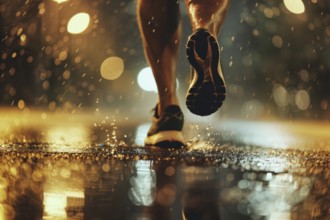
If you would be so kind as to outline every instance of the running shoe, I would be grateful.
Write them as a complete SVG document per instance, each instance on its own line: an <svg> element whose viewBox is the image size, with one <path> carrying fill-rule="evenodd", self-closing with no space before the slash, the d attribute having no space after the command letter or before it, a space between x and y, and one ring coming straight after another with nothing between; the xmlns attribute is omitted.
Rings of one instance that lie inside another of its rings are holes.
<svg viewBox="0 0 330 220"><path fill-rule="evenodd" d="M184 144L184 139L182 133L182 131L184 120L183 114L179 106L175 105L170 105L165 108L163 113L160 116L158 113L158 107L154 108L154 113L152 125L148 132L147 136L145 140L145 145L161 147L166 148L181 148Z"/></svg>
<svg viewBox="0 0 330 220"><path fill-rule="evenodd" d="M226 89L220 65L220 57L219 46L215 37L206 30L201 28L197 30L189 37L186 48L187 57L192 67L192 79L188 91L186 99L186 105L191 112L197 115L204 116L209 115L217 111L221 106L225 98Z"/></svg>

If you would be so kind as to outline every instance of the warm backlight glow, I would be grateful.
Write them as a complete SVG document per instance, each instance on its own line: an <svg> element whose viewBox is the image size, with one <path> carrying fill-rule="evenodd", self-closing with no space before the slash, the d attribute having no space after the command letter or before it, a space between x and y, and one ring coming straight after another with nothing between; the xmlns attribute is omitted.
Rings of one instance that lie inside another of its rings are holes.
<svg viewBox="0 0 330 220"><path fill-rule="evenodd" d="M57 3L60 4L68 1L69 0L53 0Z"/></svg>
<svg viewBox="0 0 330 220"><path fill-rule="evenodd" d="M71 18L68 23L67 28L68 32L72 34L79 34L85 31L87 28L90 22L90 18L89 14L85 13L78 13L71 17Z"/></svg>
<svg viewBox="0 0 330 220"><path fill-rule="evenodd" d="M87 145L89 144L89 136L88 131L85 127L74 125L76 126L65 126L55 127L51 129L48 130L46 137L47 142L52 144L51 145L49 149L51 151L62 151L60 152L76 151L79 149L83 148Z"/></svg>
<svg viewBox="0 0 330 220"><path fill-rule="evenodd" d="M100 68L101 76L106 79L110 80L114 80L121 76L124 70L124 60L118 57L109 57L103 61Z"/></svg>
<svg viewBox="0 0 330 220"><path fill-rule="evenodd" d="M304 13L305 9L305 6L302 0L284 0L284 4L287 9L291 12L297 14L299 14Z"/></svg>

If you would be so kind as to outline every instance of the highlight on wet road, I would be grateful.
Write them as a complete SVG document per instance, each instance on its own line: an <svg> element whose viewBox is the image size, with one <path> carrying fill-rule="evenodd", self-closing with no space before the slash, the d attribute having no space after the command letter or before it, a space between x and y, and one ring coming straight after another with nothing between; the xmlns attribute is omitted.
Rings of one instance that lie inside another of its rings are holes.
<svg viewBox="0 0 330 220"><path fill-rule="evenodd" d="M0 169L1 189L1 219L22 219L27 216L31 219L258 219L326 219L329 214L329 203L330 193L328 188L330 155L329 147L330 141L329 132L330 126L319 123L298 122L294 123L222 120L217 128L191 122L188 126L196 129L186 129L187 148L177 150L148 147L139 144L139 138L144 131L136 124L101 116L96 117L92 114L47 114L47 121L39 120L46 115L41 112L30 112L28 116L20 112L6 111L1 113L1 138L0 159L2 165ZM302 126L308 126L313 130L322 129L323 133L298 130ZM198 135L206 137L205 141L195 139Z"/></svg>

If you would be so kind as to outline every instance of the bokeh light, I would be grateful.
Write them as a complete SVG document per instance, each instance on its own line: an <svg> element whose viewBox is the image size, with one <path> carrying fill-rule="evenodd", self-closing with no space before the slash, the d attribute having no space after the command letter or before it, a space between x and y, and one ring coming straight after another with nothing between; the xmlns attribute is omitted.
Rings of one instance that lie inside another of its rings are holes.
<svg viewBox="0 0 330 220"><path fill-rule="evenodd" d="M305 6L302 0L284 0L284 4L287 9L291 12L295 14L300 14L304 13L305 9Z"/></svg>
<svg viewBox="0 0 330 220"><path fill-rule="evenodd" d="M308 108L310 104L310 98L309 93L305 90L299 90L296 94L295 98L295 102L297 106L300 110L304 110L308 109Z"/></svg>
<svg viewBox="0 0 330 220"><path fill-rule="evenodd" d="M150 67L145 67L147 68L143 68L139 73L137 78L138 84L143 90L151 92L155 92L158 93L157 86L156 82L153 75L152 70ZM180 80L176 79L176 88L177 92L179 88L179 81Z"/></svg>
<svg viewBox="0 0 330 220"><path fill-rule="evenodd" d="M25 104L24 100L19 100L18 103L18 108L20 109L24 109L25 105Z"/></svg>
<svg viewBox="0 0 330 220"><path fill-rule="evenodd" d="M283 45L283 40L280 36L276 35L275 34L272 38L272 42L275 47L277 48L281 48Z"/></svg>
<svg viewBox="0 0 330 220"><path fill-rule="evenodd" d="M289 95L287 91L283 86L279 84L275 84L273 87L273 91L272 91L275 102L279 107L283 107L288 105L289 103Z"/></svg>
<svg viewBox="0 0 330 220"><path fill-rule="evenodd" d="M138 80L138 84L143 90L148 91L152 91L157 92L157 86L154 78L153 75L152 71L150 67L146 67L139 72L137 80Z"/></svg>
<svg viewBox="0 0 330 220"><path fill-rule="evenodd" d="M109 57L105 59L102 63L100 68L101 76L105 79L110 80L114 80L120 77L122 74L124 70L124 60L119 57L112 56L114 57Z"/></svg>
<svg viewBox="0 0 330 220"><path fill-rule="evenodd" d="M79 34L85 31L89 25L90 21L90 17L88 13L80 12L82 13L78 13L71 17L68 23L67 28L68 32L72 34Z"/></svg>

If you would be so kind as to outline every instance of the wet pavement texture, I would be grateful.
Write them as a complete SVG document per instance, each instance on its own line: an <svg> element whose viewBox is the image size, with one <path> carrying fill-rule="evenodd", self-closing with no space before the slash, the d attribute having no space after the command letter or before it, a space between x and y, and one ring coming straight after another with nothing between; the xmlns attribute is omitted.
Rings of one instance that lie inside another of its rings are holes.
<svg viewBox="0 0 330 220"><path fill-rule="evenodd" d="M19 113L6 110L1 113L0 136L0 219L84 219L88 220L111 219L145 220L152 219L206 219L243 220L254 219L289 220L330 219L330 124L321 122L301 122L221 120L212 126L203 122L187 122L185 129L187 148L176 150L161 149L144 147L142 143L149 125L123 118L117 118L79 114L51 114L43 112L27 113Z"/></svg>

